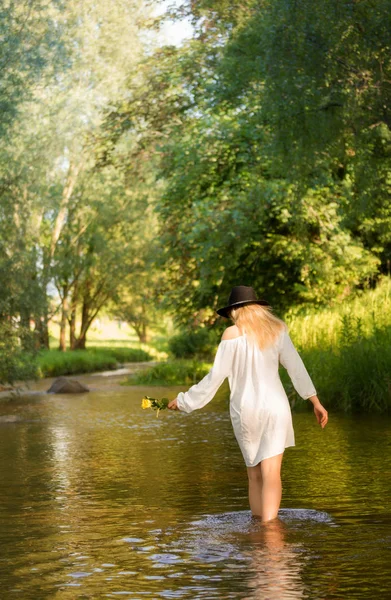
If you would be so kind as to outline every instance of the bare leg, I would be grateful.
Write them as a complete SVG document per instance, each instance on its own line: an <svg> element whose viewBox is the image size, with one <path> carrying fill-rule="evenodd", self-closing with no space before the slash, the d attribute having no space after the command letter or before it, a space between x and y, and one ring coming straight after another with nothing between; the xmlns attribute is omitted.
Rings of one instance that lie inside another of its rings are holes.
<svg viewBox="0 0 391 600"><path fill-rule="evenodd" d="M253 516L257 517L262 518L262 480L261 463L259 463L254 467L247 467L247 471L249 483L249 502L251 511Z"/></svg>
<svg viewBox="0 0 391 600"><path fill-rule="evenodd" d="M282 495L281 472L281 465L283 456L283 452L281 454L265 459L260 463L262 478L262 490L261 509L262 521L264 522L269 521L277 517Z"/></svg>

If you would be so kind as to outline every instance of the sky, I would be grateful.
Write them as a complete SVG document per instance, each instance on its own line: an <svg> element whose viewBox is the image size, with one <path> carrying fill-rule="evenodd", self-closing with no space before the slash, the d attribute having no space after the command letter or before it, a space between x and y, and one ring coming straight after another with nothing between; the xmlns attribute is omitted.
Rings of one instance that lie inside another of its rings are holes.
<svg viewBox="0 0 391 600"><path fill-rule="evenodd" d="M191 37L193 32L193 28L189 21L184 19L180 22L176 22L168 21L162 28L162 36L164 40L164 43L170 44L178 46L185 40ZM180 6L183 4L182 0L164 0L156 3L156 14L159 15L163 14L169 6Z"/></svg>

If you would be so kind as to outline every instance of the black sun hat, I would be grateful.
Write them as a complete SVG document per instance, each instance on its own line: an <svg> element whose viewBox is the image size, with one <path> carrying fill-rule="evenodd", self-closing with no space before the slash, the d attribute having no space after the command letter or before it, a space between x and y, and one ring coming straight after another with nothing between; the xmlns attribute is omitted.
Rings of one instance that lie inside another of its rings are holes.
<svg viewBox="0 0 391 600"><path fill-rule="evenodd" d="M219 315L229 319L229 311L233 308L242 306L250 304L257 304L261 305L270 306L270 305L266 300L257 299L254 289L252 287L244 286L236 286L232 288L228 301L228 305L216 311Z"/></svg>

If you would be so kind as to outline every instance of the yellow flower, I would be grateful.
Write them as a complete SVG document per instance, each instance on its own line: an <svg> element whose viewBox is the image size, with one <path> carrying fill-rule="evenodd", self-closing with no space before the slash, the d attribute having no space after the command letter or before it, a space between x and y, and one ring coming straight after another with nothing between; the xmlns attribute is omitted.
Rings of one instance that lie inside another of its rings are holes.
<svg viewBox="0 0 391 600"><path fill-rule="evenodd" d="M151 401L147 398L143 398L142 400L142 404L141 405L143 409L151 408L152 406L152 405Z"/></svg>

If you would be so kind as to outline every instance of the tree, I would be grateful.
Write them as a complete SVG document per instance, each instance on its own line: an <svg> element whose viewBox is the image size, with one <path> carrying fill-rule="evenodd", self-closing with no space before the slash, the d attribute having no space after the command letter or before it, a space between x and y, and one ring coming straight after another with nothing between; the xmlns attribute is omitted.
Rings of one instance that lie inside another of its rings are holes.
<svg viewBox="0 0 391 600"><path fill-rule="evenodd" d="M13 315L28 327L34 321L41 346L48 346L48 322L60 308L53 300L53 285L62 249L67 242L70 208L83 203L86 210L86 193L81 191L95 186L98 175L94 170L93 145L106 107L121 94L126 82L135 76L137 63L144 50L141 32L148 22L149 10L142 0L131 2L117 0L108 6L105 2L89 0L81 5L78 1L45 3L12 3L3 9L9 28L5 37L3 71L8 87L4 88L7 101L7 129L0 141L0 229L3 234L0 262L4 269L12 267L15 274L20 272L20 290L10 281L7 318ZM84 263L83 286L78 278L78 293L72 301L82 303L84 318L81 339L85 338L86 324L103 301L104 291L92 303L87 294L96 295L86 274L86 265L90 265L95 277L97 269L104 269L91 259ZM83 242L92 255L101 242L100 222L93 233L91 224L85 233L90 236L73 247L78 253ZM110 252L118 253L118 244L104 247L106 262L112 266L111 276L116 271ZM112 190L113 174L99 174L101 190L106 186ZM18 120L14 117L13 106L17 107ZM122 194L126 195L125 186L121 183ZM111 198L107 193L104 197L109 204ZM83 225L77 234L83 237ZM112 224L106 223L112 233ZM62 300L67 302L68 294ZM107 282L103 287L107 291Z"/></svg>
<svg viewBox="0 0 391 600"><path fill-rule="evenodd" d="M132 192L126 188L124 178L112 166L92 173L86 170L68 208L68 217L64 227L62 238L58 245L53 266L56 286L61 299L63 324L68 320L70 331L70 345L73 349L85 347L88 329L103 306L115 302L120 288L125 286L138 273L142 271L142 248L144 244L142 232L145 214L148 210L148 200L137 188ZM78 315L80 323L79 334L76 329Z"/></svg>
<svg viewBox="0 0 391 600"><path fill-rule="evenodd" d="M268 33L259 23L273 9L266 3L245 2L232 7L227 3L204 2L188 4L198 22L195 38L180 49L168 47L149 59L145 66L145 87L111 113L106 124L112 155L124 134L137 131L139 143L133 150L133 156L147 153L158 158L159 178L165 182L157 206L161 229L161 255L157 262L167 271L166 304L184 321L191 324L214 321L213 310L224 298L232 285L240 282L250 284L269 297L275 306L282 310L294 303L327 303L341 300L377 273L378 261L371 248L364 248L362 241L348 225L347 217L352 189L338 174L337 156L321 160L312 170L287 170L288 163L278 141L279 122L268 101L265 86L267 75L265 63L258 64L260 52L270 48Z"/></svg>

